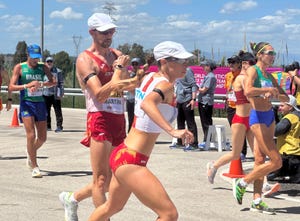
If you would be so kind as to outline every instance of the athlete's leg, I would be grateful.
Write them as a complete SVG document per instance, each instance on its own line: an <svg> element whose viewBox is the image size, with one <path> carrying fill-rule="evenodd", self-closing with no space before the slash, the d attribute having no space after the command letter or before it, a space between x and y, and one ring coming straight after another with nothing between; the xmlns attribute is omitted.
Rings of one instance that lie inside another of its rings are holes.
<svg viewBox="0 0 300 221"><path fill-rule="evenodd" d="M244 138L246 133L246 128L244 124L237 123L233 123L231 127L232 133L232 151L229 152L222 156L214 163L214 167L217 169L222 166L228 163L232 160L234 160L239 159L240 155L243 146L244 140L241 138Z"/></svg>
<svg viewBox="0 0 300 221"><path fill-rule="evenodd" d="M251 129L254 134L256 144L259 149L259 151L255 151L254 154L262 153L264 155L268 156L270 160L267 162L260 165L258 165L261 160L259 155L255 157L257 162L258 160L257 166L247 175L244 177L245 182L250 183L257 179L260 179L271 172L276 170L280 168L282 164L281 157L280 155L273 139L274 133L275 125L274 123L269 127L268 127L264 124L255 124L251 126Z"/></svg>
<svg viewBox="0 0 300 221"><path fill-rule="evenodd" d="M111 172L109 166L109 158L112 148L111 143L107 141L97 141L92 138L91 137L90 150L90 155L91 165L93 173L93 181L92 194L94 205L97 207L102 204L106 201L105 193L108 189L109 184L111 177Z"/></svg>

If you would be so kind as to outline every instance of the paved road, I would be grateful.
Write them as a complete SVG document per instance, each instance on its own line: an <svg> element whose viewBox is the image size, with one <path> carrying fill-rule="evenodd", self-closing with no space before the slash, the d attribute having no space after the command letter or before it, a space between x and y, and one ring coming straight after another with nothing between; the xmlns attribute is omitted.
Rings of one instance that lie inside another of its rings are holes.
<svg viewBox="0 0 300 221"><path fill-rule="evenodd" d="M91 170L89 162L89 150L79 143L85 131L85 110L63 109L64 119L64 133L49 132L47 142L38 153L38 161L44 175L42 179L31 179L31 174L25 165L26 154L25 149L25 135L23 126L13 128L9 127L12 121L13 111L3 111L0 116L0 137L1 141L0 152L0 221L63 221L64 212L57 195L64 190L76 190L91 181ZM163 133L159 138L155 149L150 159L148 166L159 178L177 207L179 212L181 221L220 221L229 220L236 221L245 220L252 221L261 219L274 221L291 220L299 220L300 210L300 194L299 185L285 185L284 190L274 197L265 199L268 204L277 209L277 215L272 216L250 212L249 208L251 200L251 185L245 197L242 207L236 203L232 195L231 184L230 180L221 176L223 172L228 172L228 165L218 172L214 185L210 185L206 178L206 163L217 158L223 154L216 151L184 152L179 149L169 149L171 138ZM122 221L126 220L135 221L148 221L156 219L156 215L140 203L133 195L123 211L113 217L112 221ZM81 202L78 211L80 220L86 220L93 209L92 201L89 199ZM226 124L226 134L230 139L230 132L226 119L214 119L216 124ZM252 168L252 162L243 163L243 169ZM198 117L197 124L201 125ZM199 134L202 134L199 126Z"/></svg>

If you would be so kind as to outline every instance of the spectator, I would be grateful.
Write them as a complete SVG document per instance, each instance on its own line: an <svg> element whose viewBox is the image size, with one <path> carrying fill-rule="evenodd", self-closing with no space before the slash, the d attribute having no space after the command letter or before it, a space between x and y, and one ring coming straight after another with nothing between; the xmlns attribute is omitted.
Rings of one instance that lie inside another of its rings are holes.
<svg viewBox="0 0 300 221"><path fill-rule="evenodd" d="M297 107L297 102L294 96L289 95L289 101L280 103L279 110L282 113L283 117L280 121L276 126L275 131L275 135L277 138L277 147L282 158L282 167L277 171L268 175L268 179L272 180L280 178L286 181L293 183L300 183L300 111Z"/></svg>
<svg viewBox="0 0 300 221"><path fill-rule="evenodd" d="M202 81L199 87L198 92L198 109L203 132L203 142L199 144L200 149L205 147L205 145L209 126L213 124L212 116L213 114L214 95L216 86L216 78L213 72L217 67L215 62L211 60L206 60L202 62L201 61L200 65L203 66L204 70L206 73L206 75Z"/></svg>
<svg viewBox="0 0 300 221"><path fill-rule="evenodd" d="M58 68L54 66L54 59L51 57L47 57L46 60L46 64L47 66L50 70L53 76L56 80L58 84L53 87L44 88L43 91L43 95L45 100L47 111L47 128L49 132L51 129L51 107L53 106L55 112L56 120L56 127L55 132L62 132L63 130L63 118L61 106L61 99L63 98L64 94L64 79L62 71Z"/></svg>
<svg viewBox="0 0 300 221"><path fill-rule="evenodd" d="M228 72L225 76L225 81L226 97L226 101L225 105L226 105L227 118L230 126L232 125L232 120L236 112L236 102L235 100L233 86L235 81L237 77L241 73L242 67L242 62L240 57L236 55L233 55L233 56L227 59L227 61L230 67L230 72ZM247 142L245 138L244 140L243 147L240 155L242 160L244 160L246 156L247 152Z"/></svg>
<svg viewBox="0 0 300 221"><path fill-rule="evenodd" d="M295 69L288 71L288 73L292 78L292 85L293 83L296 87L296 91L295 89L294 95L296 98L297 103L297 107L300 108L300 77L298 71L299 71L298 66L299 68L299 63L294 61L293 66L296 67Z"/></svg>
<svg viewBox="0 0 300 221"><path fill-rule="evenodd" d="M20 121L23 122L26 133L27 141L27 166L31 169L33 178L41 178L42 176L37 163L37 151L47 139L47 128L46 124L47 114L46 106L42 94L42 90L43 86L50 87L56 84L48 67L44 63L38 62L42 56L40 47L35 44L27 46L27 61L19 64L15 65L9 87L13 91L20 91ZM46 75L49 81L43 82Z"/></svg>
<svg viewBox="0 0 300 221"><path fill-rule="evenodd" d="M187 68L186 73L183 78L177 79L175 87L176 101L178 113L177 118L177 129L185 129L186 125L187 125L188 130L192 132L194 136L194 143L193 143L187 147L193 149L198 147L198 137L197 126L195 120L194 109L196 106L196 99L198 88L194 77L194 73L191 68ZM179 137L176 144L181 146L185 143Z"/></svg>
<svg viewBox="0 0 300 221"><path fill-rule="evenodd" d="M135 96L135 89L132 90L127 92L126 97L126 107L128 119L128 132L130 131L131 127L134 117ZM132 70L130 71L129 76L130 78L134 78L136 76L138 69L139 71L139 67L141 64L141 59L139 58L133 58L131 61Z"/></svg>
<svg viewBox="0 0 300 221"><path fill-rule="evenodd" d="M2 65L0 65L0 93L1 91L1 87L3 83L3 82L8 86L9 86L10 78L9 77L8 72L4 69ZM11 109L12 105L12 93L10 89L9 91L9 87L8 88L8 94L5 108L6 108L7 112L8 111ZM0 111L4 110L3 109L3 101L1 95L0 97Z"/></svg>

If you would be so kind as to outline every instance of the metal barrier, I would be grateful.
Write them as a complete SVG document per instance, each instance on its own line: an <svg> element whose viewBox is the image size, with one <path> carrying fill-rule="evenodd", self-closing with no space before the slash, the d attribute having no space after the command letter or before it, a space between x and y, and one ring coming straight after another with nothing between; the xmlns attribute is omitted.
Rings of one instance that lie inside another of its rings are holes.
<svg viewBox="0 0 300 221"><path fill-rule="evenodd" d="M82 92L81 88L65 88L64 90L64 94L66 95L73 96L84 96ZM224 94L215 94L214 97L214 101L215 103L224 104L226 99L226 95ZM7 93L7 86L2 86L1 89L1 93ZM276 101L271 103L274 105L279 105L280 102ZM18 93L18 91L14 91L13 93ZM126 94L125 92L124 94Z"/></svg>

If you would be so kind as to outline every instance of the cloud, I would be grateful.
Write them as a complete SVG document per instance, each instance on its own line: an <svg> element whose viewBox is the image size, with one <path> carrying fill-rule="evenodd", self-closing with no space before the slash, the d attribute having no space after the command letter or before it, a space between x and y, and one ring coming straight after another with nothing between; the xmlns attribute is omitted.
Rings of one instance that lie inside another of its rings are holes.
<svg viewBox="0 0 300 221"><path fill-rule="evenodd" d="M36 28L35 27L32 23L33 19L29 17L22 15L13 15L15 16L8 15L4 15L0 17L0 18L2 21L3 19L6 24L6 29L4 29L8 32L12 32L19 33L21 29L22 30L28 30L31 32L33 31L31 30Z"/></svg>
<svg viewBox="0 0 300 221"><path fill-rule="evenodd" d="M179 15L171 15L166 18L167 21L166 24L171 26L175 28L185 29L189 29L194 28L200 25L200 22L194 21L190 21L189 19L190 15L186 14L181 14Z"/></svg>
<svg viewBox="0 0 300 221"><path fill-rule="evenodd" d="M73 11L71 7L69 7L65 8L65 9L61 11L57 11L57 10L50 13L50 18L55 18L72 19L79 19L83 18L83 14L81 13L77 13Z"/></svg>
<svg viewBox="0 0 300 221"><path fill-rule="evenodd" d="M230 2L226 3L220 11L220 13L226 14L230 14L234 12L242 11L246 11L255 8L257 6L257 2L250 0L246 1L238 2Z"/></svg>
<svg viewBox="0 0 300 221"><path fill-rule="evenodd" d="M0 3L0 9L3 9L7 7L2 3Z"/></svg>
<svg viewBox="0 0 300 221"><path fill-rule="evenodd" d="M183 5L181 4L186 4L192 2L189 0L169 0L170 3L174 4Z"/></svg>

